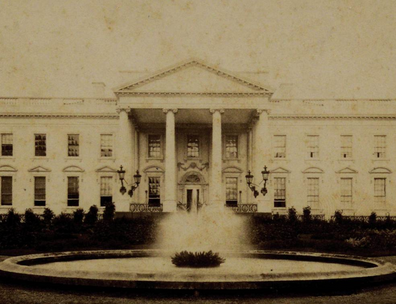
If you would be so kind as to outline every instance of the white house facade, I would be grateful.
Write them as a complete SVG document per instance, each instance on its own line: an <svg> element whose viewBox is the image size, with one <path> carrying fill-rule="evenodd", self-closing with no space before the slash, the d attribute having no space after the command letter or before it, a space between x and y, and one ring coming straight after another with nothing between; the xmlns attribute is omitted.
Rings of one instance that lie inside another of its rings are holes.
<svg viewBox="0 0 396 304"><path fill-rule="evenodd" d="M205 205L231 209L237 212L266 213L286 213L288 208L294 207L300 214L305 206L310 206L313 214L332 216L336 210L342 210L344 215L367 215L374 211L379 215L394 215L396 211L396 187L394 180L396 165L396 100L380 99L320 100L288 98L261 85L195 60L190 60L146 78L114 88L115 98L0 98L0 129L1 139L0 174L1 212L5 214L11 207L22 213L29 208L41 213L47 206L56 213L73 211L77 208L88 209L91 205L103 206L110 201L115 203L117 212L197 212ZM121 165L125 171L124 185L128 191L134 183L134 175L139 171L142 180L131 196L120 192L121 183L117 172ZM264 186L262 174L265 165L269 171L265 197L260 191ZM251 190L246 181L250 169L258 195Z"/></svg>

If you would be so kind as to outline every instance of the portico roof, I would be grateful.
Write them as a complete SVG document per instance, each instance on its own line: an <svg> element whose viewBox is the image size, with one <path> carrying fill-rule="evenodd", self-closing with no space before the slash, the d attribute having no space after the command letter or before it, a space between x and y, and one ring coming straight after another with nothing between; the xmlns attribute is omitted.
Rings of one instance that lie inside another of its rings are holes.
<svg viewBox="0 0 396 304"><path fill-rule="evenodd" d="M114 93L119 96L187 96L236 97L268 97L273 93L267 88L250 80L234 75L233 74L206 64L196 59L193 59L168 68L134 82L128 83L114 89Z"/></svg>

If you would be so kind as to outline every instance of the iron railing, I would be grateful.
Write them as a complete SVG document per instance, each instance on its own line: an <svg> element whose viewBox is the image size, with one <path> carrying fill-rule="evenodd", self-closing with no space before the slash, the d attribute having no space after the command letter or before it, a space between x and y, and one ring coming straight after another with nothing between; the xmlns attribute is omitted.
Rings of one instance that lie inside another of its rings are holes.
<svg viewBox="0 0 396 304"><path fill-rule="evenodd" d="M237 213L256 213L257 211L257 204L238 204L235 206L230 206L224 205L228 208L232 210Z"/></svg>
<svg viewBox="0 0 396 304"><path fill-rule="evenodd" d="M130 205L130 211L133 213L142 213L146 212L151 213L162 212L163 210L163 205L161 204L158 206L151 206L147 204L143 204L133 203L131 204Z"/></svg>
<svg viewBox="0 0 396 304"><path fill-rule="evenodd" d="M310 218L312 220L325 220L325 214L316 214L312 215L311 213ZM303 219L304 221L304 216L300 214L301 215L297 215L297 218L302 221Z"/></svg>
<svg viewBox="0 0 396 304"><path fill-rule="evenodd" d="M342 220L351 221L358 221L368 223L370 218L370 216L344 216L343 214L342 219ZM384 222L387 221L396 221L396 216L376 216L376 221ZM335 216L331 216L331 220L335 220L336 218Z"/></svg>

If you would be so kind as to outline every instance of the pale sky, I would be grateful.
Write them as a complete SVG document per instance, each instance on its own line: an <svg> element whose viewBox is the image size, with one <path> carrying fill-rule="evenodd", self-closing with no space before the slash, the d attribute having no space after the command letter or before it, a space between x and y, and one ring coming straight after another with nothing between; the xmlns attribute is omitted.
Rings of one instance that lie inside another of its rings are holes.
<svg viewBox="0 0 396 304"><path fill-rule="evenodd" d="M301 94L308 97L339 97L396 98L396 0L333 0L288 1L272 0L237 0L233 1L199 0L194 1L80 0L55 1L51 0L0 0L0 96L33 96L88 97L92 95L91 82L104 81L108 88L113 88L128 80L134 80L138 73L123 74L125 79L120 78L119 70L152 72L191 58L199 58L207 63L236 73L250 71L267 71L260 78L260 83L276 89L281 83L293 83L298 87ZM256 79L258 75L251 74L251 79Z"/></svg>

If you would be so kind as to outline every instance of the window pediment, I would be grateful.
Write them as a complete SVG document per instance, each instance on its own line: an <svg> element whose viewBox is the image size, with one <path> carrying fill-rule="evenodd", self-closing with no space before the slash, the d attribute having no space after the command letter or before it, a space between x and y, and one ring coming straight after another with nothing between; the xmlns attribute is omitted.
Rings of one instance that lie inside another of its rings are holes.
<svg viewBox="0 0 396 304"><path fill-rule="evenodd" d="M388 174L392 173L392 171L384 167L379 167L375 168L368 172L371 174Z"/></svg>
<svg viewBox="0 0 396 304"><path fill-rule="evenodd" d="M145 173L163 173L165 172L161 167L157 166L148 166L150 167L146 167L143 171Z"/></svg>
<svg viewBox="0 0 396 304"><path fill-rule="evenodd" d="M96 170L96 172L101 173L115 173L118 171L108 166L103 166L105 167L102 167Z"/></svg>
<svg viewBox="0 0 396 304"><path fill-rule="evenodd" d="M38 173L45 172L50 172L52 171L48 169L41 166L36 166L38 167L35 167L27 171L30 172Z"/></svg>
<svg viewBox="0 0 396 304"><path fill-rule="evenodd" d="M241 173L244 171L239 168L234 166L230 166L232 167L228 167L222 170L223 173Z"/></svg>
<svg viewBox="0 0 396 304"><path fill-rule="evenodd" d="M359 172L349 167L345 167L347 168L344 168L338 171L336 171L336 173L341 174L355 174Z"/></svg>
<svg viewBox="0 0 396 304"><path fill-rule="evenodd" d="M325 172L321 169L317 167L310 167L301 172L304 173L313 173L320 174Z"/></svg>
<svg viewBox="0 0 396 304"><path fill-rule="evenodd" d="M67 166L69 167L65 167L63 170L63 172L77 172L81 173L85 171L81 168L77 166Z"/></svg>
<svg viewBox="0 0 396 304"><path fill-rule="evenodd" d="M270 171L271 175L272 173L281 174L288 174L292 172L284 168L280 167L279 167L275 169Z"/></svg>
<svg viewBox="0 0 396 304"><path fill-rule="evenodd" d="M14 167L7 165L4 165L0 166L0 172L17 172L17 168L16 170Z"/></svg>

